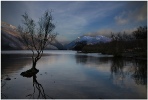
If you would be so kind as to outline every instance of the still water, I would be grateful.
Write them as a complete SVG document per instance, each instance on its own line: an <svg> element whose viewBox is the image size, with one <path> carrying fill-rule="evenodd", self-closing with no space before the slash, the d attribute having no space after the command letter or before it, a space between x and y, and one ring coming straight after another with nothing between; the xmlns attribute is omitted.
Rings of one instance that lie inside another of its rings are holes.
<svg viewBox="0 0 148 100"><path fill-rule="evenodd" d="M34 98L67 99L94 99L92 98L99 99L131 99L129 98L136 99L142 99L147 98L147 61L143 60L124 59L114 58L110 55L103 55L95 53L89 54L84 54L78 53L74 51L45 51L45 55L38 61L36 66L39 71L34 77L28 78L21 76L20 73L25 71L31 68L32 64L31 55L30 57L31 52L27 51L2 51L1 60L1 91L2 91L1 98L9 99L23 99ZM9 77L12 80L4 80Z"/></svg>

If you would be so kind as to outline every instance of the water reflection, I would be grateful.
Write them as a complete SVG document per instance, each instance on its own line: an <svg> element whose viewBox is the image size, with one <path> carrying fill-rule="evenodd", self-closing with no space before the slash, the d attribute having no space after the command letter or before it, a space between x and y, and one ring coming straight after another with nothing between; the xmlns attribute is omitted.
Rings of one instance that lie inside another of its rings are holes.
<svg viewBox="0 0 148 100"><path fill-rule="evenodd" d="M114 58L112 61L111 70L111 74L116 77L117 77L121 80L123 81L125 77L128 77L130 75L134 80L136 84L148 85L147 84L147 62L144 60L132 60L132 62L133 62L131 66L127 66L128 65L128 61L124 59L120 58L121 59L117 58ZM125 69L128 67L129 67L127 70Z"/></svg>
<svg viewBox="0 0 148 100"><path fill-rule="evenodd" d="M21 69L28 65L29 66L31 65L32 61L30 55L14 54L4 54L0 55L2 56L2 70L1 68L2 72L1 89L2 89L1 96L3 99L7 99L8 98L6 94L5 95L5 91L10 91L8 90L9 88L6 83L8 82L9 84L8 80L4 80L6 79L6 76L11 75L9 74L17 72ZM36 74L38 73L33 74L35 73L31 73L32 75L30 77L26 76L28 78L33 78L33 93L27 95L26 97L29 97L31 100L31 98L33 99L38 98L36 99L41 99L52 98L50 97L46 94L45 93L43 86L37 81L37 77ZM24 75L23 77L25 77ZM14 79L16 79L15 77Z"/></svg>
<svg viewBox="0 0 148 100"><path fill-rule="evenodd" d="M29 97L31 99L45 99L50 98L47 94L46 95L43 87L42 84L40 84L37 80L37 76L35 75L33 75L33 93L27 95L26 97Z"/></svg>
<svg viewBox="0 0 148 100"><path fill-rule="evenodd" d="M1 98L7 99L7 96L2 92L5 91L6 87L6 81L1 81L1 90L2 90L1 94Z"/></svg>
<svg viewBox="0 0 148 100"><path fill-rule="evenodd" d="M53 55L43 57L37 62L37 67L40 71L36 74L35 74L28 78L20 76L20 73L30 68L31 66L31 57L17 56L16 57L11 55L12 57L8 56L4 59L2 58L3 62L2 63L2 70L3 70L2 74L8 74L11 80L7 81L6 85L3 86L4 83L2 83L2 98L20 99L27 98L38 98L43 99L47 98L52 99L50 98L66 99L70 99L74 98L77 99L81 99L104 98L116 99L123 98L128 99L132 98L133 99L137 98L141 99L142 98L146 98L147 94L146 90L147 84L147 70L146 61L139 60L125 59L114 59L111 57L101 57L84 55L70 54L65 55L61 54L51 54ZM11 87L8 90L7 87ZM17 92L13 91L17 90Z"/></svg>
<svg viewBox="0 0 148 100"><path fill-rule="evenodd" d="M85 64L88 62L87 59L88 56L83 55L85 56L83 56L75 55L76 59L76 63L80 63Z"/></svg>
<svg viewBox="0 0 148 100"><path fill-rule="evenodd" d="M137 84L147 85L147 61L139 60L135 60L135 62L133 68L133 72L132 77L135 81L136 85Z"/></svg>
<svg viewBox="0 0 148 100"><path fill-rule="evenodd" d="M1 58L2 56L1 63L2 68L1 66L2 77L9 74L17 71L21 69L25 66L31 64L31 58L24 56L26 55L12 54L3 54L2 53Z"/></svg>
<svg viewBox="0 0 148 100"><path fill-rule="evenodd" d="M75 55L77 65L78 64L85 64L83 65L90 64L97 64L95 65L99 64L98 65L103 63L107 63L113 58L109 57L96 57L84 55Z"/></svg>
<svg viewBox="0 0 148 100"><path fill-rule="evenodd" d="M27 78L31 78L32 77L33 79L33 93L28 94L26 97L29 97L31 99L43 99L52 98L50 97L46 94L45 93L44 89L42 85L42 84L37 81L37 76L36 75L37 73L31 76L31 77L27 77ZM24 75L21 76L26 77Z"/></svg>
<svg viewBox="0 0 148 100"><path fill-rule="evenodd" d="M42 84L40 84L37 80L37 76L36 75L39 71L40 70L36 69L36 66L38 61L37 59L34 63L33 61L33 65L32 68L28 70L21 73L20 75L24 77L30 78L33 77L33 93L27 95L26 97L29 97L31 99L37 99L35 98L40 99L46 99L47 97L50 98L47 94L46 95L43 87Z"/></svg>
<svg viewBox="0 0 148 100"><path fill-rule="evenodd" d="M77 65L78 64L82 64L90 67L94 67L98 69L99 72L101 68L102 69L107 70L107 68L110 68L110 73L111 73L110 77L113 81L114 82L119 85L123 84L125 79L129 77L129 76L133 78L136 84L147 85L147 64L146 60L137 60L121 58L117 58L103 57L95 57L75 55ZM110 63L112 65L106 65Z"/></svg>
<svg viewBox="0 0 148 100"><path fill-rule="evenodd" d="M124 81L126 77L127 74L128 76L128 73L124 71L123 70L124 66L126 65L123 59L121 58L113 58L111 63L111 67L110 68L111 74L110 78L112 79L115 84L122 86L124 83Z"/></svg>
<svg viewBox="0 0 148 100"><path fill-rule="evenodd" d="M113 58L111 66L111 71L112 75L114 72L117 76L117 74L121 74L123 77L124 72L123 74L123 68L125 64L123 60L124 59L117 58Z"/></svg>

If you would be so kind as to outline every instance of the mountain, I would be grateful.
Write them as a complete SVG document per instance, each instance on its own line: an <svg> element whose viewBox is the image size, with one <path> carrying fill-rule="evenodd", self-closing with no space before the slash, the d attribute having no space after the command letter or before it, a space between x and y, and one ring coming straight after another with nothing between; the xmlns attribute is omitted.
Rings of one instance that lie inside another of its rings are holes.
<svg viewBox="0 0 148 100"><path fill-rule="evenodd" d="M101 35L99 35L94 37L90 36L83 36L79 37L70 43L66 45L65 46L66 49L71 49L75 47L77 42L86 42L87 45L91 45L99 43L106 43L111 41L111 38L106 37Z"/></svg>
<svg viewBox="0 0 148 100"><path fill-rule="evenodd" d="M56 40L52 41L51 45L52 45L56 47L60 50L64 50L66 48L64 46L55 39Z"/></svg>
<svg viewBox="0 0 148 100"><path fill-rule="evenodd" d="M22 43L22 39L19 33L18 31L17 33L17 28L14 26L5 22L1 22L1 49L4 50L23 50L28 48ZM56 40L54 41L45 48L46 50L50 49L54 50L52 49L64 49L63 45L61 44Z"/></svg>
<svg viewBox="0 0 148 100"><path fill-rule="evenodd" d="M16 27L11 25L4 22L1 22L1 49L4 50L17 50L15 49L19 50L18 49L20 50L25 49L23 44L20 39L19 33L17 32Z"/></svg>

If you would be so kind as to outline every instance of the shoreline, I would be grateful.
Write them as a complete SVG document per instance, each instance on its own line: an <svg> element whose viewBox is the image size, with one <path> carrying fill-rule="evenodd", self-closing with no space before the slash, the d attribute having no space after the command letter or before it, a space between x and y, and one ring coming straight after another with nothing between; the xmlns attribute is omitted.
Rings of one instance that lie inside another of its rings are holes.
<svg viewBox="0 0 148 100"><path fill-rule="evenodd" d="M113 57L120 58L129 58L141 60L147 60L147 57L144 57L138 56L138 54L125 53L119 54L121 55L117 55L106 53L102 53L100 54L107 55L113 55ZM100 53L98 52L94 52L80 51L76 51L79 53Z"/></svg>

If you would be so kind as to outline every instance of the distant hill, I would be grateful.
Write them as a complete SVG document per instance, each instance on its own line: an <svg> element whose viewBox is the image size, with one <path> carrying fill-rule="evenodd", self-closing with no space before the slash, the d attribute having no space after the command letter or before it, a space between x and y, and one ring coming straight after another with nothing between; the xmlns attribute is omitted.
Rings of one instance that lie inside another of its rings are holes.
<svg viewBox="0 0 148 100"><path fill-rule="evenodd" d="M1 22L1 49L4 50L24 50L28 48L22 43L22 38L20 36L19 32L17 32L17 28L14 26L5 22ZM56 49L60 49L58 50L64 49L63 45L61 44L56 40L52 42L50 46L50 43L45 49L49 50L47 49L53 49L51 50Z"/></svg>
<svg viewBox="0 0 148 100"><path fill-rule="evenodd" d="M64 50L66 48L64 46L55 39L51 44L52 45L56 47L60 50Z"/></svg>
<svg viewBox="0 0 148 100"><path fill-rule="evenodd" d="M26 48L25 47L21 41L19 33L16 31L16 27L11 25L4 22L1 22L1 49L4 50L19 50L17 49L21 50Z"/></svg>
<svg viewBox="0 0 148 100"><path fill-rule="evenodd" d="M86 42L87 45L93 45L99 43L104 43L112 41L110 40L112 39L101 35L99 35L94 37L88 36L83 36L79 37L73 41L66 45L65 46L66 49L71 49L75 47L78 41L79 42Z"/></svg>

